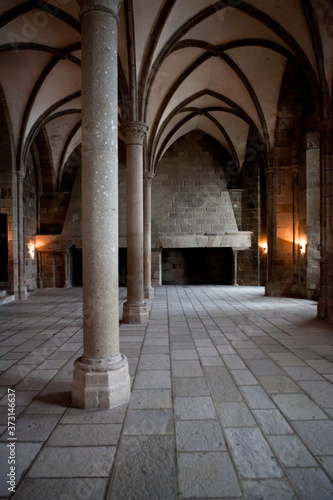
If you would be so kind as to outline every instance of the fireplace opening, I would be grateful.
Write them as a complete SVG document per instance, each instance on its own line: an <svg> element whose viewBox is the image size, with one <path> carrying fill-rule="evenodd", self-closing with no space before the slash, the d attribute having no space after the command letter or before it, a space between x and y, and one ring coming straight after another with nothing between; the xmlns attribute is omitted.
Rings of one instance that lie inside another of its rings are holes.
<svg viewBox="0 0 333 500"><path fill-rule="evenodd" d="M163 249L162 254L162 283L166 285L171 284L211 284L232 285L232 276L233 256L231 248L178 248L176 249Z"/></svg>

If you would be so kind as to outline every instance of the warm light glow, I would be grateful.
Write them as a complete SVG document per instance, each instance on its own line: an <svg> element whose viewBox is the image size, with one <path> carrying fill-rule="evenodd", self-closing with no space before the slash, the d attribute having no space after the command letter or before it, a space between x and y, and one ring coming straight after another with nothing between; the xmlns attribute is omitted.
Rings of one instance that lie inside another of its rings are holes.
<svg viewBox="0 0 333 500"><path fill-rule="evenodd" d="M263 241L264 242L261 242L259 246L263 249L264 253L267 253L267 242Z"/></svg>
<svg viewBox="0 0 333 500"><path fill-rule="evenodd" d="M31 259L34 259L35 257L35 244L30 242L28 245L29 252Z"/></svg>
<svg viewBox="0 0 333 500"><path fill-rule="evenodd" d="M299 244L300 246L300 251L303 255L306 251L306 241L303 239L301 239Z"/></svg>

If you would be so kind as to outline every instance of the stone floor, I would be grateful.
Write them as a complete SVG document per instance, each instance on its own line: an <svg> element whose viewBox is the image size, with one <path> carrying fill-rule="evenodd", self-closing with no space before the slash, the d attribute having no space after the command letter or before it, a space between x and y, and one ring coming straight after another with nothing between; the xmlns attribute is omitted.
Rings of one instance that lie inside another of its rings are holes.
<svg viewBox="0 0 333 500"><path fill-rule="evenodd" d="M316 305L313 301L264 297L264 288L252 287L196 286L170 286L157 289L155 298L148 301L151 312L148 326L121 326L121 351L128 356L133 384L129 405L106 411L85 411L71 407L70 394L73 362L82 352L81 288L40 290L26 301L3 305L0 309L1 356L0 360L1 432L1 498L7 498L10 450L7 424L8 388L15 389L16 405L15 457L16 461L16 492L11 498L23 500L38 500L207 499L288 500L297 499L318 500L333 499L333 325L316 320ZM120 289L120 304L125 300L126 289Z"/></svg>

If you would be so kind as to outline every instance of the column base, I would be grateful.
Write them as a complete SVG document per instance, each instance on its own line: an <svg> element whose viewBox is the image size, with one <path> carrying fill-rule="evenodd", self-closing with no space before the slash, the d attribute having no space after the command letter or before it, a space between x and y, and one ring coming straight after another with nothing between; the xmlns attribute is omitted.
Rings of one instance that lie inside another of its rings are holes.
<svg viewBox="0 0 333 500"><path fill-rule="evenodd" d="M123 318L122 322L129 324L139 324L144 323L148 321L148 311L147 304L143 303L142 305L130 304L126 302L123 307Z"/></svg>
<svg viewBox="0 0 333 500"><path fill-rule="evenodd" d="M130 379L127 358L120 354L116 359L112 360L105 359L87 360L85 361L83 357L78 358L74 363L74 375L72 387L72 403L79 408L88 409L109 409L119 406L128 402L130 397Z"/></svg>
<svg viewBox="0 0 333 500"><path fill-rule="evenodd" d="M148 287L144 289L144 298L149 299L150 299L154 297L154 289L152 287Z"/></svg>

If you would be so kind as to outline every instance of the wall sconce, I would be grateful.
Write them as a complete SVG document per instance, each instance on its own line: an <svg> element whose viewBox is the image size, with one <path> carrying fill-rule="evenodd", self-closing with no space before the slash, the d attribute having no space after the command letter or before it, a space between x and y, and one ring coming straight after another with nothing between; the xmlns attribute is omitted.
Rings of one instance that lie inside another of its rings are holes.
<svg viewBox="0 0 333 500"><path fill-rule="evenodd" d="M31 259L35 259L35 244L33 243L29 243L28 246L28 248L30 256Z"/></svg>
<svg viewBox="0 0 333 500"><path fill-rule="evenodd" d="M268 249L267 242L263 242L259 245L262 249L264 254L267 254Z"/></svg>
<svg viewBox="0 0 333 500"><path fill-rule="evenodd" d="M306 243L304 240L302 242L301 240L299 246L301 254L305 254L306 250Z"/></svg>

